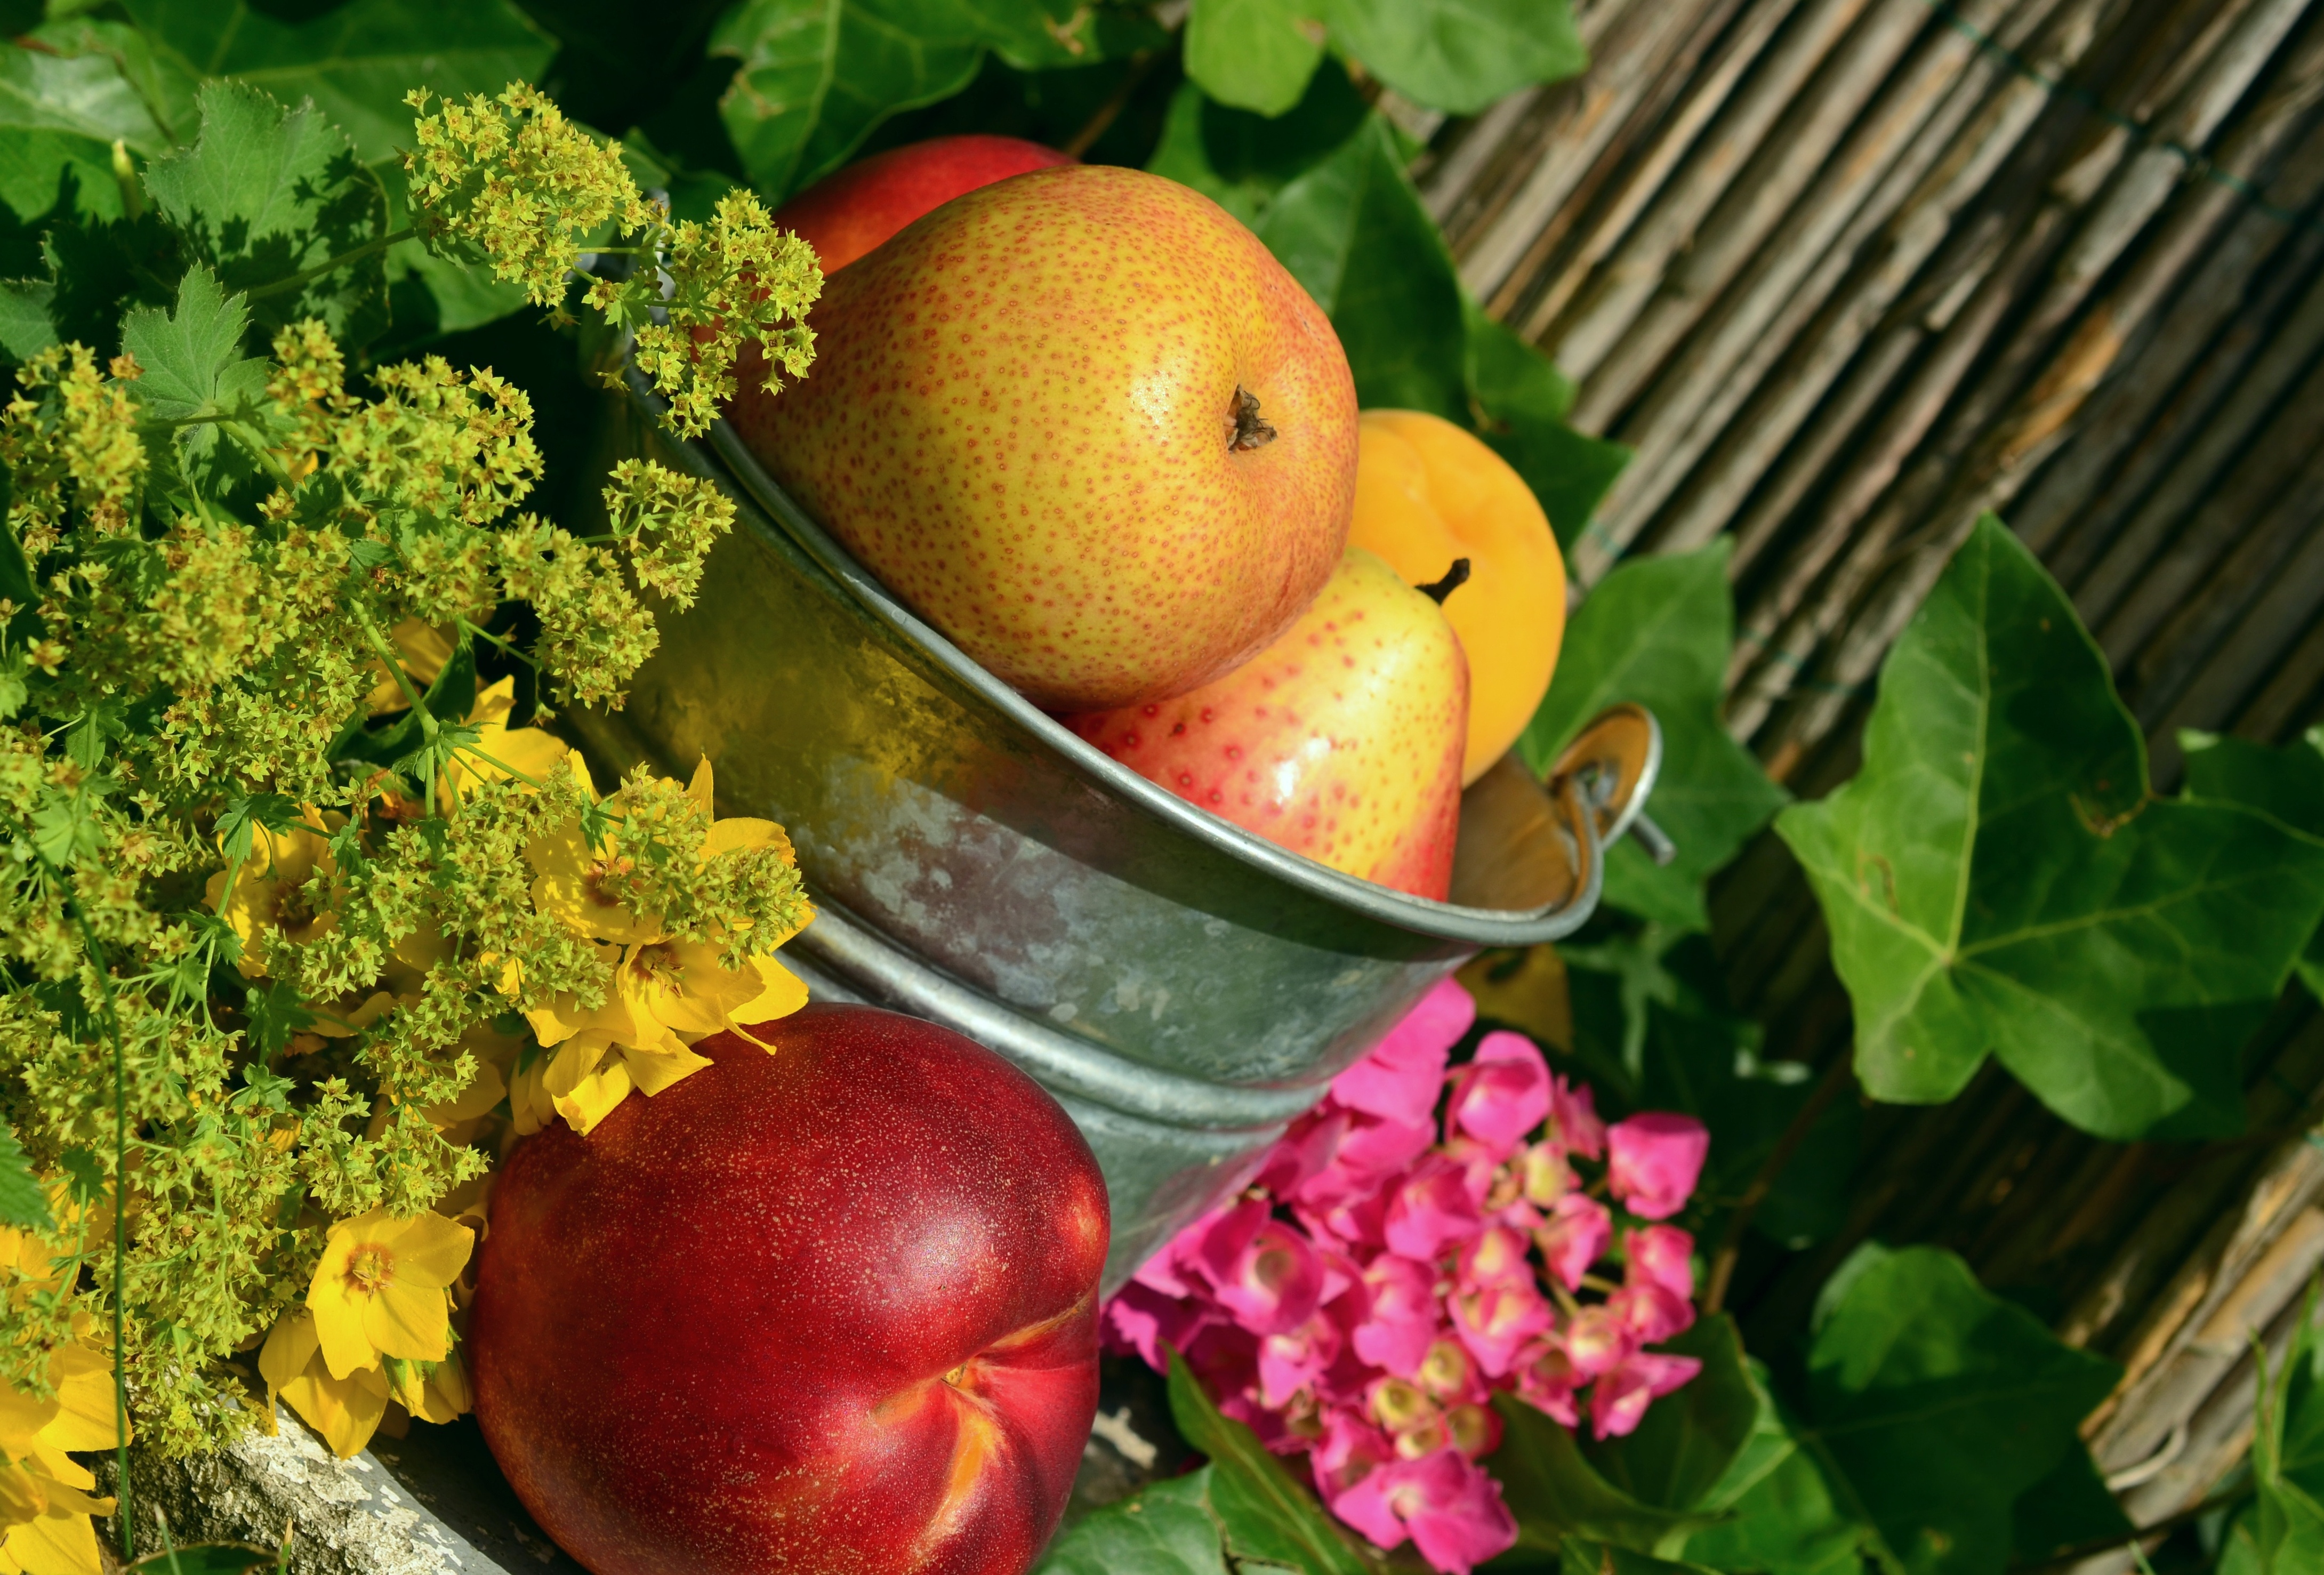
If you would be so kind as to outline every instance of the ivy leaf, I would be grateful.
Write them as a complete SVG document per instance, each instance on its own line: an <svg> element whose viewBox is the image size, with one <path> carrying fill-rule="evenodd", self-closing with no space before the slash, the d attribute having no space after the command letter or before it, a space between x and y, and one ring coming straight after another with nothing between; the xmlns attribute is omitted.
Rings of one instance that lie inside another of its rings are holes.
<svg viewBox="0 0 2324 1575"><path fill-rule="evenodd" d="M1322 56L1323 29L1312 17L1313 5L1305 0L1194 0L1185 23L1184 59L1186 74L1210 97L1224 105L1268 116L1279 115L1298 105Z"/></svg>
<svg viewBox="0 0 2324 1575"><path fill-rule="evenodd" d="M1371 110L1342 69L1331 63L1314 72L1295 111L1273 119L1219 104L1194 87L1182 87L1171 98L1160 140L1148 164L1148 170L1203 191L1253 230L1282 190L1343 147L1361 129Z"/></svg>
<svg viewBox="0 0 2324 1575"><path fill-rule="evenodd" d="M2013 1561L2039 1564L2070 1549L2110 1538L2131 1541L2135 1531L2113 1493L2108 1489L2086 1450L2070 1450L2049 1475L2022 1493L2013 1508L2011 1539Z"/></svg>
<svg viewBox="0 0 2324 1575"><path fill-rule="evenodd" d="M2064 1345L2027 1312L1985 1292L1959 1257L1930 1247L1893 1251L1868 1243L1837 1270L1818 1303L1808 1360L1806 1431L1826 1468L1878 1530L1884 1543L1913 1575L1964 1575L2003 1569L2011 1552L2013 1506L2082 1447L2077 1430L2081 1420L2109 1394L2121 1371L2116 1363Z"/></svg>
<svg viewBox="0 0 2324 1575"><path fill-rule="evenodd" d="M2324 729L2310 729L2299 740L2277 751L2238 739L2183 730L2179 738L2186 761L2187 797L2239 804L2266 815L2287 829L2311 841L2324 843ZM2324 1000L2324 926L2310 935L2294 967L2310 993Z"/></svg>
<svg viewBox="0 0 2324 1575"><path fill-rule="evenodd" d="M1523 477L1540 501L1562 545L1569 550L1594 517L1594 510L1632 456L1628 447L1578 432L1563 420L1574 397L1574 385L1536 348L1469 299L1464 302L1469 383L1480 437Z"/></svg>
<svg viewBox="0 0 2324 1575"><path fill-rule="evenodd" d="M46 1193L13 1128L0 1122L0 1226L44 1234L55 1229Z"/></svg>
<svg viewBox="0 0 2324 1575"><path fill-rule="evenodd" d="M416 85L447 97L498 93L514 79L538 80L552 55L552 44L510 0L352 0L305 23L284 22L250 0L124 0L124 8L150 42L156 60L189 85L208 78L231 77L291 104L311 97L326 120L342 128L367 165L410 145L413 118L402 97Z"/></svg>
<svg viewBox="0 0 2324 1575"><path fill-rule="evenodd" d="M737 57L741 64L720 105L721 116L752 183L777 201L842 165L878 125L898 111L935 103L969 86L989 51L1019 70L1086 65L1167 42L1150 18L1111 7L1096 9L1067 0L743 0L723 18L709 41L710 53Z"/></svg>
<svg viewBox="0 0 2324 1575"><path fill-rule="evenodd" d="M1980 520L1886 661L1858 777L1822 802L1786 809L1776 825L1806 870L1831 931L1833 963L1855 1006L1858 1075L1876 1097L1911 1103L1950 1099L1991 1052L2057 1114L2102 1138L2215 1136L2241 1126L2239 1043L2266 1009L2324 911L2324 851L2253 810L2200 799L2153 799L2141 732L2113 692L2107 665L2061 590L2006 528L1990 515Z"/></svg>
<svg viewBox="0 0 2324 1575"><path fill-rule="evenodd" d="M1753 1440L1761 1401L1747 1368L1740 1338L1731 1318L1722 1313L1707 1316L1656 1349L1701 1360L1703 1368L1683 1386L1651 1405L1633 1433L1586 1446L1584 1453L1606 1482L1643 1504L1671 1510L1690 1511L1705 1505Z"/></svg>
<svg viewBox="0 0 2324 1575"><path fill-rule="evenodd" d="M1130 1499L1102 1508L1060 1534L1050 1545L1033 1575L1232 1575L1222 1548L1222 1532L1208 1504L1213 1467L1206 1466L1188 1475L1154 1483Z"/></svg>
<svg viewBox="0 0 2324 1575"><path fill-rule="evenodd" d="M1572 738L1605 706L1626 700L1643 705L1655 714L1664 732L1664 763L1646 810L1677 844L1673 863L1658 867L1628 838L1608 852L1605 900L1674 930L1707 929L1702 886L1789 797L1727 732L1720 716L1724 673L1732 643L1732 603L1725 569L1731 544L1723 538L1695 552L1627 560L1599 584L1571 618L1551 688L1517 745L1523 759L1545 775Z"/></svg>
<svg viewBox="0 0 2324 1575"><path fill-rule="evenodd" d="M1771 1393L1763 1367L1754 1360L1746 1366L1759 1407L1751 1437L1704 1506L1725 1512L1720 1520L1687 1538L1683 1552L1687 1557L1722 1570L1762 1571L1766 1575L1863 1575L1867 1560L1888 1575L1899 1568L1869 1523L1844 1503L1812 1452L1803 1445L1789 1417Z"/></svg>
<svg viewBox="0 0 2324 1575"><path fill-rule="evenodd" d="M1453 115L1476 114L1521 87L1575 76L1588 66L1588 57L1565 0L1331 0L1328 20L1333 37L1377 78L1414 102Z"/></svg>
<svg viewBox="0 0 2324 1575"><path fill-rule="evenodd" d="M2320 1347L2316 1326L2317 1292L2311 1286L2281 1366L2271 1375L2263 1352L2259 1363L2257 1414L2249 1465L2257 1490L2256 1501L2236 1527L2244 1561L2260 1575L2290 1575L2324 1566L2324 1347Z"/></svg>
<svg viewBox="0 0 2324 1575"><path fill-rule="evenodd" d="M188 240L228 290L253 291L252 314L263 327L276 327L314 316L323 319L344 347L352 351L376 336L386 324L383 262L377 253L290 290L264 290L384 234L386 200L376 179L356 161L352 143L310 102L287 111L264 92L239 82L207 83L199 92L200 134L193 146L154 161L143 179L159 212Z"/></svg>
<svg viewBox="0 0 2324 1575"><path fill-rule="evenodd" d="M1504 1488L1504 1500L1518 1524L1518 1549L1545 1552L1556 1551L1569 1535L1646 1552L1674 1554L1706 1519L1676 1508L1646 1503L1609 1482L1591 1462L1569 1428L1506 1391L1491 1398L1503 1426L1501 1445L1481 1463Z"/></svg>
<svg viewBox="0 0 2324 1575"><path fill-rule="evenodd" d="M123 205L112 166L111 145L118 139L143 153L168 145L136 91L115 62L100 56L69 56L7 41L0 44L0 198L27 225L61 205L99 216L119 216Z"/></svg>
<svg viewBox="0 0 2324 1575"><path fill-rule="evenodd" d="M175 424L175 449L187 471L198 480L229 480L251 474L250 461L239 450L221 441L217 419L258 419L268 378L268 362L242 356L241 345L249 319L244 297L227 294L209 268L198 263L189 269L179 284L174 310L142 307L129 313L123 322L122 346L144 370L132 386L150 421Z"/></svg>
<svg viewBox="0 0 2324 1575"><path fill-rule="evenodd" d="M1229 1551L1235 1559L1283 1565L1314 1575L1369 1575L1369 1563L1310 1492L1296 1482L1246 1425L1222 1415L1180 1357L1172 1352L1167 1387L1173 1420L1189 1445L1211 1459L1210 1504L1224 1531Z"/></svg>
<svg viewBox="0 0 2324 1575"><path fill-rule="evenodd" d="M1720 1575L1717 1571L1698 1564L1659 1558L1623 1547L1581 1537L1568 1536L1560 1546L1560 1575Z"/></svg>

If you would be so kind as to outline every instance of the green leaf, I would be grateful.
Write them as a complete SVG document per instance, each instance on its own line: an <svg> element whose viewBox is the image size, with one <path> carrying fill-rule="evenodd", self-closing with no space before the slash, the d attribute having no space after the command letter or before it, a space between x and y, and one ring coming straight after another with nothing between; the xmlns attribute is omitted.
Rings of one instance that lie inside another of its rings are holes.
<svg viewBox="0 0 2324 1575"><path fill-rule="evenodd" d="M8 518L14 502L14 473L0 465L0 599L13 603L19 608L33 605L39 599L31 567L17 533Z"/></svg>
<svg viewBox="0 0 2324 1575"><path fill-rule="evenodd" d="M1702 1565L1663 1559L1619 1546L1571 1535L1560 1546L1560 1575L1720 1575Z"/></svg>
<svg viewBox="0 0 2324 1575"><path fill-rule="evenodd" d="M60 343L52 311L57 289L51 281L29 279L0 281L0 351L10 363L20 364L34 354Z"/></svg>
<svg viewBox="0 0 2324 1575"><path fill-rule="evenodd" d="M1029 69L1085 65L1166 41L1150 18L1110 7L1096 10L1065 0L744 0L724 16L707 45L711 53L735 56L742 63L720 105L722 117L751 180L776 201L841 166L883 120L902 110L935 103L969 86L989 50L1014 67Z"/></svg>
<svg viewBox="0 0 2324 1575"><path fill-rule="evenodd" d="M1333 37L1375 77L1412 101L1454 115L1476 114L1521 87L1575 76L1588 66L1588 57L1565 0L1329 0L1329 23Z"/></svg>
<svg viewBox="0 0 2324 1575"><path fill-rule="evenodd" d="M2130 1541L2135 1529L2116 1497L2107 1488L2086 1449L2070 1449L2052 1473L2022 1493L2013 1507L2011 1544L2014 1561L2039 1564L2069 1549L2112 1537Z"/></svg>
<svg viewBox="0 0 2324 1575"><path fill-rule="evenodd" d="M134 306L165 308L174 302L188 261L182 240L155 214L148 210L135 218L78 219L53 225L42 237L42 250L51 275L42 287L47 293L54 333L59 340L87 343L103 358L119 352L124 313Z"/></svg>
<svg viewBox="0 0 2324 1575"><path fill-rule="evenodd" d="M1050 1545L1033 1575L1232 1575L1223 1552L1222 1529L1209 1508L1210 1484L1215 1467L1205 1467L1185 1476L1154 1483L1131 1498L1100 1509L1060 1534Z"/></svg>
<svg viewBox="0 0 2324 1575"><path fill-rule="evenodd" d="M1508 1393L1497 1393L1492 1403L1503 1423L1502 1442L1482 1463L1504 1488L1504 1501L1518 1523L1520 1550L1555 1551L1568 1536L1579 1536L1646 1552L1674 1553L1707 1518L1642 1501L1608 1481L1586 1458L1570 1429Z"/></svg>
<svg viewBox="0 0 2324 1575"><path fill-rule="evenodd" d="M2271 1001L2324 910L2324 849L2238 806L2150 797L2143 736L2113 692L2107 665L2061 590L2005 526L1989 515L1981 520L1886 660L1858 778L1822 802L1786 809L1776 825L1806 870L1830 927L1834 965L1855 1006L1858 1075L1875 1097L1914 1103L1952 1098L1991 1052L2057 1114L2102 1138L2220 1135L2241 1126L2240 1034Z"/></svg>
<svg viewBox="0 0 2324 1575"><path fill-rule="evenodd" d="M1828 1469L1840 1478L1896 1557L1915 1575L1960 1575L2001 1570L2010 1556L2015 1503L2082 1447L2077 1430L2083 1418L2109 1394L2121 1371L2114 1362L2064 1345L2028 1312L1984 1291L1958 1256L1928 1247L1894 1251L1868 1244L1835 1274L1818 1307L1808 1362L1808 1431Z"/></svg>
<svg viewBox="0 0 2324 1575"><path fill-rule="evenodd" d="M278 1562L277 1552L244 1544L207 1543L190 1545L145 1556L123 1568L142 1575L248 1575L252 1571L275 1569Z"/></svg>
<svg viewBox="0 0 2324 1575"><path fill-rule="evenodd" d="M249 316L243 297L226 293L209 269L197 262L180 280L174 310L143 307L128 314L122 326L123 348L143 367L143 374L132 386L150 421L180 424L173 436L181 464L195 476L232 475L248 468L241 451L223 444L214 419L257 419L268 377L268 362L242 356L241 345Z"/></svg>
<svg viewBox="0 0 2324 1575"><path fill-rule="evenodd" d="M123 210L112 168L111 147L117 139L142 152L155 152L168 143L134 87L113 60L96 55L69 56L11 42L0 43L0 199L28 223L58 205L68 173L75 185L76 206L93 215L111 217Z"/></svg>
<svg viewBox="0 0 2324 1575"><path fill-rule="evenodd" d="M1368 1575L1369 1564L1317 1500L1292 1477L1248 1427L1221 1414L1183 1359L1172 1353L1167 1391L1174 1422L1188 1444L1210 1459L1212 1465L1210 1504L1226 1534L1229 1552L1239 1560L1259 1560L1319 1575Z"/></svg>
<svg viewBox="0 0 2324 1575"><path fill-rule="evenodd" d="M0 1226L47 1234L55 1228L44 1190L12 1128L0 1122Z"/></svg>
<svg viewBox="0 0 2324 1575"><path fill-rule="evenodd" d="M1708 928L1701 885L1789 797L1726 731L1719 714L1732 640L1732 603L1725 569L1731 544L1724 538L1695 552L1627 560L1598 585L1570 619L1553 685L1517 746L1526 761L1543 774L1591 717L1615 702L1634 701L1653 712L1663 730L1665 752L1646 810L1677 844L1672 864L1658 868L1628 838L1609 852L1605 900L1676 930Z"/></svg>
<svg viewBox="0 0 2324 1575"><path fill-rule="evenodd" d="M1704 1366L1684 1386L1650 1406L1636 1430L1629 1435L1584 1446L1586 1456L1606 1481L1640 1503L1665 1509L1686 1511L1703 1507L1753 1439L1760 1407L1733 1320L1722 1312L1704 1318L1656 1349L1668 1353L1696 1358Z"/></svg>
<svg viewBox="0 0 2324 1575"><path fill-rule="evenodd" d="M2260 811L2296 834L2324 843L2324 729L2310 729L2298 741L2276 750L2237 739L2182 730L2179 739L2186 760L2186 794L2190 797L2235 803ZM2310 993L2324 1000L2324 925L2310 937L2294 967Z"/></svg>
<svg viewBox="0 0 2324 1575"><path fill-rule="evenodd" d="M1574 396L1574 386L1540 351L1470 299L1464 302L1469 379L1480 437L1518 472L1539 499L1561 543L1569 549L1594 516L1595 508L1632 456L1626 446L1581 434L1563 419Z"/></svg>
<svg viewBox="0 0 2324 1575"><path fill-rule="evenodd" d="M1313 20L1311 0L1195 0L1186 20L1184 60L1188 77L1213 99L1224 105L1269 116L1280 115L1299 103L1322 56L1322 26Z"/></svg>
<svg viewBox="0 0 2324 1575"><path fill-rule="evenodd" d="M286 104L311 97L326 119L344 130L366 164L411 144L413 117L402 97L416 87L449 97L497 93L514 79L538 80L549 61L553 46L510 0L353 0L308 22L285 23L248 0L122 0L126 10L151 42L156 59L188 83L226 76L263 88Z"/></svg>
<svg viewBox="0 0 2324 1575"><path fill-rule="evenodd" d="M200 134L193 147L155 160L143 178L158 210L191 244L229 290L254 291L253 316L269 328L319 316L346 349L358 348L386 325L383 260L376 253L290 290L264 290L375 239L384 232L386 201L377 180L356 161L352 143L310 102L288 112L262 89L234 82L212 82L199 90Z"/></svg>

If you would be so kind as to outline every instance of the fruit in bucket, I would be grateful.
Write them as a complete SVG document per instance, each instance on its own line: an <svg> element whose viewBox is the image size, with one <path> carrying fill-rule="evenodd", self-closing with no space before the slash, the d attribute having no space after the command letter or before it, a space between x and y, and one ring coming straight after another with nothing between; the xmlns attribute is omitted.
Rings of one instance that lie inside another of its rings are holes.
<svg viewBox="0 0 2324 1575"><path fill-rule="evenodd" d="M1441 901L1449 889L1461 798L1460 764L1466 734L1469 675L1460 643L1431 593L1409 586L1376 555L1351 547L1320 596L1282 638L1229 675L1177 699L1065 718L1078 735L1133 770L1237 825L1347 873Z"/></svg>
<svg viewBox="0 0 2324 1575"><path fill-rule="evenodd" d="M1251 233L1204 196L1133 169L1070 165L1001 180L948 202L830 280L811 320L818 337L815 373L771 399L747 376L729 418L770 469L889 588L996 675L1048 710L1095 710L1180 695L1227 672L1283 632L1331 576L1343 542L1355 486L1356 419L1352 380L1336 336L1321 311Z"/></svg>
<svg viewBox="0 0 2324 1575"><path fill-rule="evenodd" d="M1098 1283L1108 1244L1107 1192L1088 1147L1063 1110L1031 1080L993 1053L937 1025L867 1007L816 1005L758 1029L774 1053L729 1033L695 1045L715 1064L650 1100L630 1099L585 1138L557 1122L518 1145L497 1178L466 1344L479 1423L505 1474L543 1529L598 1575L756 1575L770 1569L918 1570L945 1575L1020 1575L1056 1526L1096 1408Z"/></svg>
<svg viewBox="0 0 2324 1575"><path fill-rule="evenodd" d="M1462 782L1473 782L1515 743L1546 694L1560 649L1565 611L1565 575L1561 551L1541 504L1517 472L1475 436L1453 423L1423 411L1365 410L1360 419L1360 460L1350 543L1379 555L1410 585L1433 582L1452 558L1466 557L1472 566L1470 579L1443 609L1469 659L1471 688Z"/></svg>
<svg viewBox="0 0 2324 1575"><path fill-rule="evenodd" d="M845 166L788 199L773 216L774 224L810 243L826 276L869 253L918 217L958 196L1013 175L1074 161L1069 155L1026 140L987 134L965 134L932 139L886 151Z"/></svg>

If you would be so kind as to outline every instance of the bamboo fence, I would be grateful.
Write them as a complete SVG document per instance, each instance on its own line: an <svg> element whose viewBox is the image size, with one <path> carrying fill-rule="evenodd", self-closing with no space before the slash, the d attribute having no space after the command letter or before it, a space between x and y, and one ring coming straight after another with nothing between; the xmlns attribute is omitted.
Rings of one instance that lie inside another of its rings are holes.
<svg viewBox="0 0 2324 1575"><path fill-rule="evenodd" d="M2177 785L2181 727L2283 741L2324 707L2324 0L1584 0L1576 15L1595 58L1590 73L1438 128L1416 172L1474 292L1578 380L1575 422L1635 447L1637 455L1571 554L1585 586L1627 553L1686 549L1730 535L1739 638L1729 678L1728 724L1795 793L1818 796L1852 773L1878 662L1980 511L1999 511L2073 595L2149 739L2157 791ZM1795 1328L1829 1269L1863 1239L1936 1241L1962 1252L1989 1283L2047 1307L2064 1338L2121 1359L2127 1377L2087 1432L2133 1522L2148 1525L2200 1503L2242 1460L2252 1431L2254 1335L2281 1347L2324 1248L2324 1017L2295 989L2246 1053L2249 1135L2214 1146L2104 1144L2068 1129L1997 1070L1946 1108L1867 1107L1856 1208L1841 1236L1806 1252L1746 1251L1729 1297L1751 1330ZM1714 936L1738 1005L1771 1022L1770 1049L1827 1068L1844 1061L1851 1030L1817 908L1786 852L1763 836L1714 888ZM2124 1553L2085 1561L2089 1575L2128 1570Z"/></svg>

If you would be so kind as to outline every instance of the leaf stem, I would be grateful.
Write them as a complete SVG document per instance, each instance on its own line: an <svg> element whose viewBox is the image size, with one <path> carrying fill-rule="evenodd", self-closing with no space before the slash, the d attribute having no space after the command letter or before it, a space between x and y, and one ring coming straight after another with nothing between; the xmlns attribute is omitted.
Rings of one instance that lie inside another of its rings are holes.
<svg viewBox="0 0 2324 1575"><path fill-rule="evenodd" d="M244 292L245 300L254 300L296 290L339 268L383 252L406 240L416 238L419 233L415 227L408 226L363 244L314 266Z"/></svg>

